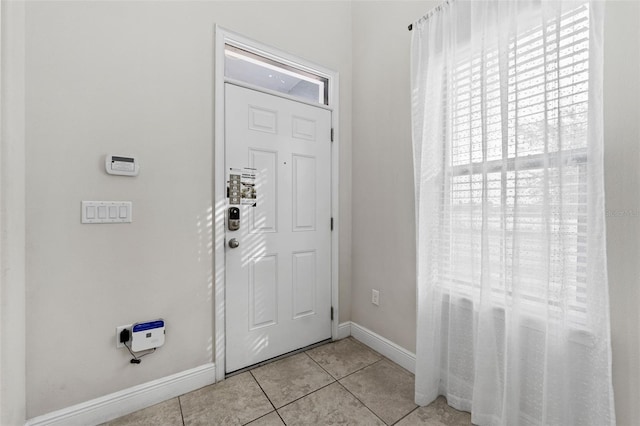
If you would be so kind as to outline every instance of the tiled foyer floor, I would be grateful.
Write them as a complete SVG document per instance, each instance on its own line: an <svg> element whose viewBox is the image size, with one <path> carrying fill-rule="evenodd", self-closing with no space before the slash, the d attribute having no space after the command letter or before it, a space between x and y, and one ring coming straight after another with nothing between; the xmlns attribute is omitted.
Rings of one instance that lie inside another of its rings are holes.
<svg viewBox="0 0 640 426"><path fill-rule="evenodd" d="M260 426L283 425L414 425L447 426L470 425L470 415L448 407L443 397L426 407L418 407L413 403L415 376L352 338L347 338L294 355L231 377L225 380L112 421L107 425L187 425L243 425Z"/></svg>

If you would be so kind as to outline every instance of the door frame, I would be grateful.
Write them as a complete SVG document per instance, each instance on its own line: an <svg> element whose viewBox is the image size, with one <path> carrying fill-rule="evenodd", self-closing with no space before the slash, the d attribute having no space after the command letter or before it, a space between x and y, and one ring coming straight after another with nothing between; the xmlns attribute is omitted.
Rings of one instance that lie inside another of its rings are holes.
<svg viewBox="0 0 640 426"><path fill-rule="evenodd" d="M340 138L339 123L339 73L225 29L216 24L215 32L214 119L214 168L213 172L214 188L213 206L214 248L213 256L214 268L213 287L214 303L214 335L216 382L225 378L226 355L225 324L226 320L225 307L226 266L225 237L226 183L225 164L225 107L224 86L227 82L284 98L304 102L287 95L225 78L225 44L230 44L287 65L327 78L329 87L328 105L309 104L330 110L333 133L333 142L331 148L331 213L333 220L333 231L331 237L331 303L334 313L331 328L332 340L338 337L339 311L339 238L340 232L339 209L339 142Z"/></svg>

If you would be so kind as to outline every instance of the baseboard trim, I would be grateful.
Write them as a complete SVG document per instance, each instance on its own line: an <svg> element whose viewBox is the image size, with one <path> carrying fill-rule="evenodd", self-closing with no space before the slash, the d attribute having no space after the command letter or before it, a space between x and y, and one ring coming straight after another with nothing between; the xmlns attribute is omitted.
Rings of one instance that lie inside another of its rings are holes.
<svg viewBox="0 0 640 426"><path fill-rule="evenodd" d="M351 321L346 321L348 322L340 323L338 326L337 340L338 340L351 336Z"/></svg>
<svg viewBox="0 0 640 426"><path fill-rule="evenodd" d="M362 326L351 321L350 326L351 335L357 340L373 349L409 371L415 374L415 369L416 359L415 354L405 349L391 341Z"/></svg>
<svg viewBox="0 0 640 426"><path fill-rule="evenodd" d="M30 419L26 422L25 426L42 426L46 425L65 426L100 424L192 391L216 382L216 372L214 363L210 363L198 367L136 386L85 402ZM409 371L415 374L415 355L402 347L370 330L354 322L348 321L338 325L338 339L352 336L357 340L373 349Z"/></svg>
<svg viewBox="0 0 640 426"><path fill-rule="evenodd" d="M126 389L85 402L30 419L26 422L26 426L56 425L56 426L100 424L192 391L211 384L215 382L215 366L213 362L204 365Z"/></svg>

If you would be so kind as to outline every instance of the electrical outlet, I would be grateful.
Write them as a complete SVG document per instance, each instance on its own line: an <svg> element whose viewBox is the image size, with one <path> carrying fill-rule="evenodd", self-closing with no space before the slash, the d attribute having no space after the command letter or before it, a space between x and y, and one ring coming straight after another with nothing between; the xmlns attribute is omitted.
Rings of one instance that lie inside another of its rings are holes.
<svg viewBox="0 0 640 426"><path fill-rule="evenodd" d="M128 324L130 325L125 325L116 327L116 348L125 348L124 343L120 342L120 334L122 330L127 329L131 332L131 331L133 324Z"/></svg>
<svg viewBox="0 0 640 426"><path fill-rule="evenodd" d="M372 301L371 299L372 304L376 305L377 307L379 304L379 291L374 289L372 291Z"/></svg>

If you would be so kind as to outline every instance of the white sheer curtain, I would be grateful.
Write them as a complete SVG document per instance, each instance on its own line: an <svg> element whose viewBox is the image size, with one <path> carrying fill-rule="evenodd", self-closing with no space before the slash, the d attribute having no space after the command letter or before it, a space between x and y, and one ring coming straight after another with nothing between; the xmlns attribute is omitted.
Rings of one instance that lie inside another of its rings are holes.
<svg viewBox="0 0 640 426"><path fill-rule="evenodd" d="M412 44L412 114L417 221L418 305L416 381L416 402L424 406L442 394L453 407L471 412L475 425L615 425L611 371L608 291L605 244L602 113L603 3L584 1L447 1L414 24Z"/></svg>

